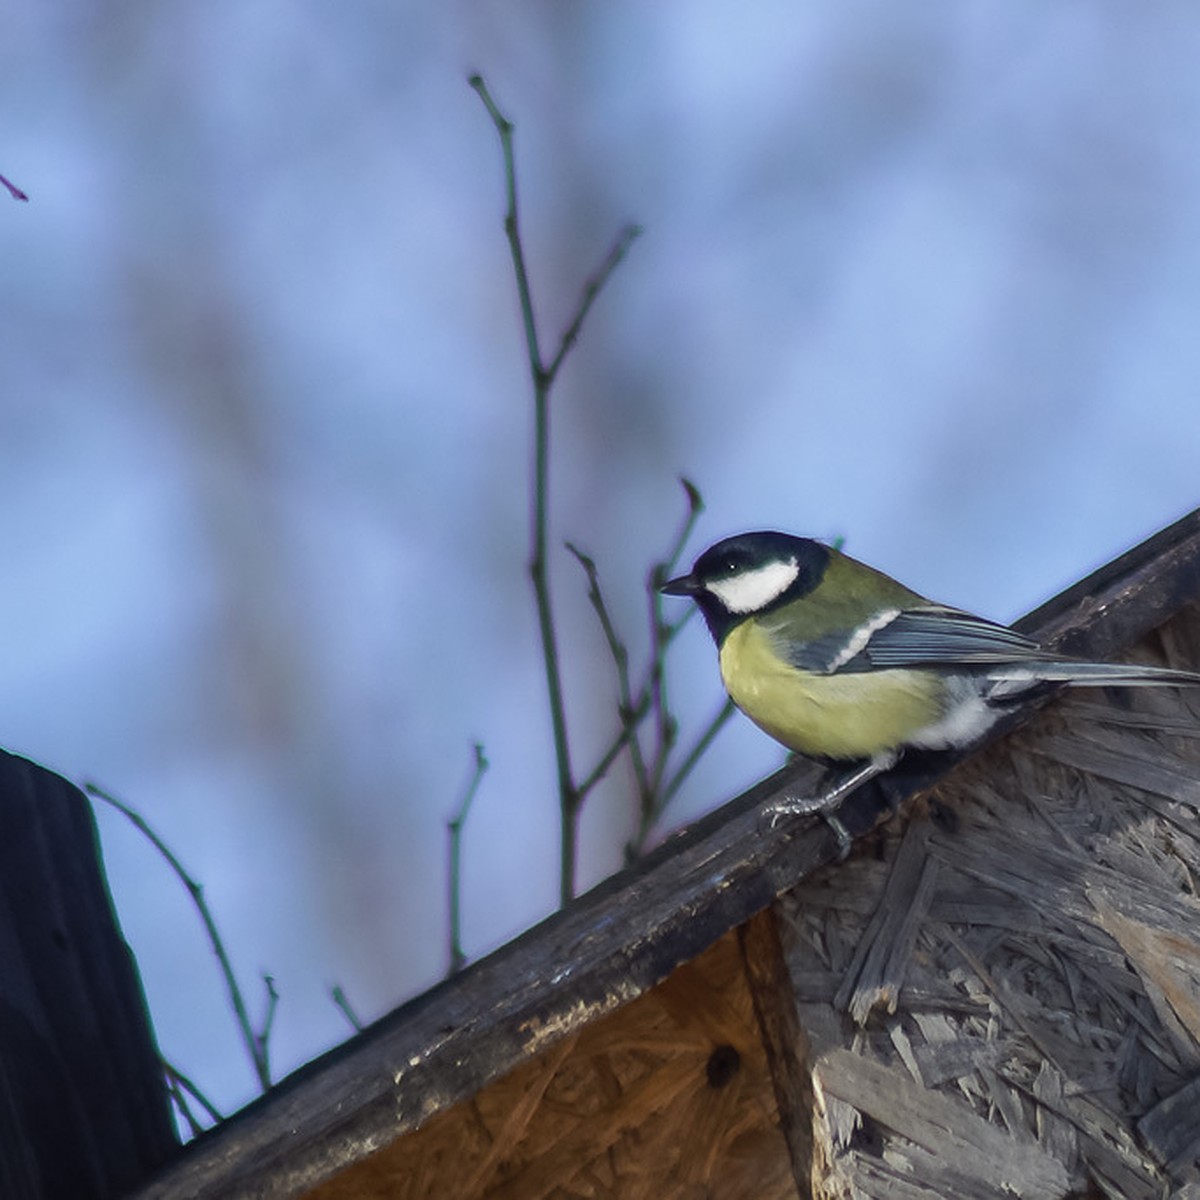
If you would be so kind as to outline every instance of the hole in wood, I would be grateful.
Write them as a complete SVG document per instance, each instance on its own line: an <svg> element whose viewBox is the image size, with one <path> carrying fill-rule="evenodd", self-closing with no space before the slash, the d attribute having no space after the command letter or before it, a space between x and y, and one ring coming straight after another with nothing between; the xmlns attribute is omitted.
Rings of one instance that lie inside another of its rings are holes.
<svg viewBox="0 0 1200 1200"><path fill-rule="evenodd" d="M740 1054L733 1045L723 1044L714 1048L706 1064L706 1075L709 1086L715 1089L719 1089L727 1085L740 1068Z"/></svg>

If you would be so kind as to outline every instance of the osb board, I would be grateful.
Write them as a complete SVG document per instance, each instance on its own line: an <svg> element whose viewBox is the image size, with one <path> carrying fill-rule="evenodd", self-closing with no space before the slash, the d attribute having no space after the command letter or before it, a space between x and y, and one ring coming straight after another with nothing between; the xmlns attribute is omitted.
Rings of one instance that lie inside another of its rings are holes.
<svg viewBox="0 0 1200 1200"><path fill-rule="evenodd" d="M842 866L820 871L784 899L784 942L815 1067L818 1196L908 1199L940 1197L1183 1196L1200 1186L1200 691L1172 690L1074 691L1018 733L959 769L907 821L893 821ZM1145 642L1134 658L1200 668L1200 608L1194 605Z"/></svg>
<svg viewBox="0 0 1200 1200"><path fill-rule="evenodd" d="M535 1200L545 1197L695 1198L730 1197L794 1200L796 1192L736 933L732 933L643 996L559 1043L449 1111L309 1193L312 1200L414 1200L429 1198Z"/></svg>

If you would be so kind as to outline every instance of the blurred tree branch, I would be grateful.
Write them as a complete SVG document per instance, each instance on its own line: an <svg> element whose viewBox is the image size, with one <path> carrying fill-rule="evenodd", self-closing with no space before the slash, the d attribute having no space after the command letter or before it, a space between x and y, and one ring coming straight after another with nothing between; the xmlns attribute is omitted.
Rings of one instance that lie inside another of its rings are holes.
<svg viewBox="0 0 1200 1200"><path fill-rule="evenodd" d="M244 994L236 977L228 951L204 895L203 885L190 875L178 857L140 814L113 794L94 783L84 784L87 794L103 801L126 817L150 842L183 884L190 896L204 926L211 947L218 961L235 1016L236 1024L262 1090L266 1091L271 1085L268 1050L268 1042L279 997L270 976L263 975L267 990L267 1008L263 1024L256 1030L250 1019Z"/></svg>
<svg viewBox="0 0 1200 1200"><path fill-rule="evenodd" d="M449 941L450 949L448 975L455 974L464 965L466 958L461 946L461 850L463 829L483 777L489 766L482 744L477 742L474 746L474 767L465 789L456 815L447 823L449 836Z"/></svg>
<svg viewBox="0 0 1200 1200"><path fill-rule="evenodd" d="M529 277L520 233L513 142L514 125L500 112L480 74L470 76L469 83L480 97L500 137L504 166L506 206L504 226L512 258L523 324L534 399L534 478L531 521L531 550L528 570L533 584L554 741L561 823L560 852L560 901L565 904L575 895L577 829L582 798L572 767L555 624L547 570L547 548L549 517L549 404L551 390L567 353L571 349L595 300L640 233L639 226L630 225L621 230L599 267L585 282L576 311L561 338L559 347L547 366L542 353L534 315Z"/></svg>
<svg viewBox="0 0 1200 1200"><path fill-rule="evenodd" d="M19 201L28 201L29 197L25 192L10 181L4 175L0 174L0 186L3 186L9 193L12 198Z"/></svg>

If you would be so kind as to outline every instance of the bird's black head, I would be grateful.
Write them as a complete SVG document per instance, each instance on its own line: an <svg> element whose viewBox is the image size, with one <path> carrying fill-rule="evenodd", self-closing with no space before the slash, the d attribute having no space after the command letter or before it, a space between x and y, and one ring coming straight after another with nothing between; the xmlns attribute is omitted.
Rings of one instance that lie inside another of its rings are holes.
<svg viewBox="0 0 1200 1200"><path fill-rule="evenodd" d="M738 535L719 541L699 556L690 573L667 582L660 590L667 594L692 596L700 608L718 645L728 630L744 618L761 613L811 592L821 582L831 551L819 542L774 531L758 531Z"/></svg>

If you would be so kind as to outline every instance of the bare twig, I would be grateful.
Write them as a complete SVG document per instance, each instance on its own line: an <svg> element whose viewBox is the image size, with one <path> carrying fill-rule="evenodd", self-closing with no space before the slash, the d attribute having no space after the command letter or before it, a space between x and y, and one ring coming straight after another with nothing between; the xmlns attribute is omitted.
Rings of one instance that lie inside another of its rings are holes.
<svg viewBox="0 0 1200 1200"><path fill-rule="evenodd" d="M264 972L262 977L266 992L266 1005L263 1020L259 1030L255 1035L255 1042L265 1075L269 1078L269 1040L280 997L275 985L274 977Z"/></svg>
<svg viewBox="0 0 1200 1200"><path fill-rule="evenodd" d="M643 807L640 813L637 834L627 848L627 859L636 858L644 852L649 835L662 817L668 805L735 710L732 700L727 698L718 711L704 729L671 777L654 796L651 803Z"/></svg>
<svg viewBox="0 0 1200 1200"><path fill-rule="evenodd" d="M0 173L0 185L5 188L13 199L24 202L28 201L28 195L4 176Z"/></svg>
<svg viewBox="0 0 1200 1200"><path fill-rule="evenodd" d="M583 323L600 292L628 252L633 242L643 231L641 225L629 224L621 229L601 264L585 282L577 311L561 338L559 348L547 371L549 382L553 382L566 355L576 342Z"/></svg>
<svg viewBox="0 0 1200 1200"><path fill-rule="evenodd" d="M193 1081L165 1059L160 1059L166 1080L169 1095L194 1136L202 1132L204 1127L193 1114L188 1100L189 1096L202 1106L211 1123L215 1124L223 1119L222 1115Z"/></svg>
<svg viewBox="0 0 1200 1200"><path fill-rule="evenodd" d="M489 766L482 744L474 743L474 767L465 789L456 815L447 823L449 836L449 940L450 946L448 975L453 975L463 966L466 960L461 945L461 856L462 834L470 809L483 777Z"/></svg>
<svg viewBox="0 0 1200 1200"><path fill-rule="evenodd" d="M86 783L85 790L91 795L105 802L126 817L148 839L186 888L202 921L211 946L220 966L235 1016L236 1023L262 1089L267 1090L271 1085L265 1040L270 1028L265 1027L260 1035L256 1033L250 1020L243 994L234 972L230 958L211 911L204 897L203 886L190 875L177 857L140 814L108 791L93 783ZM268 1017L273 1016L273 1008L268 1009Z"/></svg>
<svg viewBox="0 0 1200 1200"><path fill-rule="evenodd" d="M643 688L643 694L636 704L631 690L628 649L616 630L600 587L597 567L593 559L568 541L567 548L576 558L584 569L588 582L588 597L599 620L617 672L619 732L610 750L618 752L621 747L627 747L639 796L643 795L648 784L646 766L636 731L648 710L648 697ZM601 758L606 770L617 755L606 752ZM586 779L592 787L603 774L593 770ZM582 783L580 787L581 796L585 793Z"/></svg>
<svg viewBox="0 0 1200 1200"><path fill-rule="evenodd" d="M638 827L625 849L627 860L638 856L669 803L731 715L733 703L726 701L700 734L678 767L668 777L667 770L677 738L677 723L669 711L663 677L666 651L694 610L690 608L677 621L668 624L663 618L658 589L673 571L704 505L699 492L688 480L682 480L689 507L668 555L654 566L647 581L652 629L650 660L647 671L635 693L631 683L628 648L617 631L604 598L595 561L571 542L566 546L583 568L588 582L588 597L598 618L617 673L619 730L592 770L577 787L582 798L598 783L624 748L628 750L638 796ZM637 732L651 711L655 714L655 737L649 760Z"/></svg>
<svg viewBox="0 0 1200 1200"><path fill-rule="evenodd" d="M647 594L651 642L650 661L643 687L646 702L653 713L655 726L654 753L646 782L639 797L639 832L635 843L639 853L652 826L662 814L666 801L661 799L664 773L677 736L677 723L669 707L665 677L665 655L671 643L693 614L691 607L673 623L664 618L660 587L673 572L704 506L702 496L693 483L683 477L680 481L685 493L687 509L675 539L666 557L652 567L647 582Z"/></svg>
<svg viewBox="0 0 1200 1200"><path fill-rule="evenodd" d="M353 1029L360 1033L365 1026L351 1005L341 985L334 985L331 989L330 994L333 1002L343 1014Z"/></svg>
<svg viewBox="0 0 1200 1200"><path fill-rule="evenodd" d="M731 718L735 710L733 700L727 697L715 715L705 727L670 779L662 789L659 799L660 811L654 814L651 824L661 816L661 810L669 803L727 721Z"/></svg>
<svg viewBox="0 0 1200 1200"><path fill-rule="evenodd" d="M530 283L519 227L512 122L499 110L480 74L470 76L469 83L480 97L500 137L504 167L506 208L504 222L515 274L534 397L534 474L529 571L534 591L553 733L561 820L560 855L560 899L565 904L575 893L577 831L581 796L572 769L558 647L547 571L547 544L549 517L549 394L558 372L595 300L641 230L631 225L622 230L596 272L585 282L578 307L548 365L542 355L534 315Z"/></svg>

